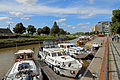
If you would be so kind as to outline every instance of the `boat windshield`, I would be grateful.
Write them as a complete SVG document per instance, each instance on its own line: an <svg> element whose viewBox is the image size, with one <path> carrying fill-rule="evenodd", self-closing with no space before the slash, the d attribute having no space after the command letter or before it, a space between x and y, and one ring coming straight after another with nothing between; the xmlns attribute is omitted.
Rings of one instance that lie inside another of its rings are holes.
<svg viewBox="0 0 120 80"><path fill-rule="evenodd" d="M58 54L57 52L58 56L62 56L62 54L58 52Z"/></svg>
<svg viewBox="0 0 120 80"><path fill-rule="evenodd" d="M56 54L56 53L52 53L52 57L58 56Z"/></svg>
<svg viewBox="0 0 120 80"><path fill-rule="evenodd" d="M52 53L52 57L65 55L68 55L68 53L64 52L55 52L57 53Z"/></svg>

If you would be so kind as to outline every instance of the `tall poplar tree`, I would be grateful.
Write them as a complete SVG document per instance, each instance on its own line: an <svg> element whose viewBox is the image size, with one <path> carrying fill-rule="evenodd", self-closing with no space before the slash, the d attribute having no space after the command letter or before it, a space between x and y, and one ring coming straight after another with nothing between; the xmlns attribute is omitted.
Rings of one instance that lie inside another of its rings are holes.
<svg viewBox="0 0 120 80"><path fill-rule="evenodd" d="M54 35L54 36L59 33L59 25L58 27L57 22L54 22L54 24L50 31L50 34Z"/></svg>

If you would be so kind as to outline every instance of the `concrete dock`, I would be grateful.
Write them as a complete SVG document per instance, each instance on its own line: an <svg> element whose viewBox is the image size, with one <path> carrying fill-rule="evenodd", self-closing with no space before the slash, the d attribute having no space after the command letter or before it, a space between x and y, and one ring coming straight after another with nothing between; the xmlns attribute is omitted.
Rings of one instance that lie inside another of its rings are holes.
<svg viewBox="0 0 120 80"><path fill-rule="evenodd" d="M85 72L80 80L93 80L93 76L92 76L94 72L96 76L96 79L100 78L99 77L100 72L103 59L104 55L105 48L105 44L106 38L102 37L99 37L94 40L92 41L94 42L103 43L103 46L99 48L99 49L95 55L95 56L90 64Z"/></svg>

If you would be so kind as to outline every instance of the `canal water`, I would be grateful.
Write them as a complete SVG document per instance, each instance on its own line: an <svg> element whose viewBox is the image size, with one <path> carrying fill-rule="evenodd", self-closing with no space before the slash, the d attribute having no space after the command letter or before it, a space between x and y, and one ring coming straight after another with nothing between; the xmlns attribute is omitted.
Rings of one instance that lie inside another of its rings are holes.
<svg viewBox="0 0 120 80"><path fill-rule="evenodd" d="M3 79L3 77L12 66L13 66L14 62L14 53L19 50L28 49L33 49L34 48L35 53L34 58L37 58L37 54L39 49L39 46L42 46L39 44L32 44L34 45L29 45L23 46L13 47L0 49L0 79L1 80L2 77Z"/></svg>

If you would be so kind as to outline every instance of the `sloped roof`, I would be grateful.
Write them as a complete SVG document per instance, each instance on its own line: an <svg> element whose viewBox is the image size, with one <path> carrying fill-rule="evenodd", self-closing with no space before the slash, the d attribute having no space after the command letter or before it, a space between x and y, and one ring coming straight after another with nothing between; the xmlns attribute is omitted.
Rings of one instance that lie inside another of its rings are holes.
<svg viewBox="0 0 120 80"><path fill-rule="evenodd" d="M0 35L9 35L13 34L9 28L0 28Z"/></svg>

